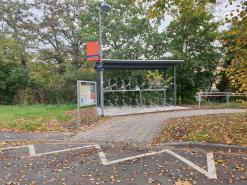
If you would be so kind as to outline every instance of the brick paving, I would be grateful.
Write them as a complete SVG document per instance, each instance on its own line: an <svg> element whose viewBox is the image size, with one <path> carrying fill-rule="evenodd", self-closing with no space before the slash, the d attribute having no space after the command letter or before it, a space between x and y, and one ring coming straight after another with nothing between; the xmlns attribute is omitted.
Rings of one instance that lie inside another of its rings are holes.
<svg viewBox="0 0 247 185"><path fill-rule="evenodd" d="M206 109L202 110L192 110L169 112L165 112L145 114L133 115L118 117L113 117L97 127L87 131L77 134L74 138L75 140L90 141L115 142L138 142L151 143L153 139L160 131L161 123L171 118L187 117L192 116L208 115L212 114L233 113L237 113L244 112L247 110L241 109Z"/></svg>

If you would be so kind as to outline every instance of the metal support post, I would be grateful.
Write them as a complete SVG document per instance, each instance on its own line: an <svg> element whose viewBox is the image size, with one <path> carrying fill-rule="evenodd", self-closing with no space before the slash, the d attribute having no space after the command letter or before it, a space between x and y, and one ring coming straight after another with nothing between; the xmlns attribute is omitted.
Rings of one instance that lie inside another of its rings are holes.
<svg viewBox="0 0 247 185"><path fill-rule="evenodd" d="M201 94L199 91L198 95L199 103L199 109L201 106L201 97L202 99Z"/></svg>
<svg viewBox="0 0 247 185"><path fill-rule="evenodd" d="M102 66L99 72L100 84L100 88L99 93L100 91L100 102L101 116L104 116L104 95L103 78L103 66ZM103 43L102 32L103 32L102 19L101 9L99 6L99 28L100 50L100 65L102 65L103 53L102 48Z"/></svg>
<svg viewBox="0 0 247 185"><path fill-rule="evenodd" d="M164 95L163 106L167 105L166 104L166 89L164 89Z"/></svg>
<svg viewBox="0 0 247 185"><path fill-rule="evenodd" d="M97 98L98 102L97 100L97 106L100 106L100 83L99 72L97 69Z"/></svg>
<svg viewBox="0 0 247 185"><path fill-rule="evenodd" d="M77 126L79 129L80 125L80 83L81 82L77 81Z"/></svg>
<svg viewBox="0 0 247 185"><path fill-rule="evenodd" d="M176 100L177 102L176 97L176 66L173 67L173 74L174 72L173 76L174 75L173 82L174 88L173 86L174 92L174 106L176 106Z"/></svg>
<svg viewBox="0 0 247 185"><path fill-rule="evenodd" d="M227 99L227 105L229 105L229 98L230 96L228 92L226 97Z"/></svg>
<svg viewBox="0 0 247 185"><path fill-rule="evenodd" d="M142 91L140 89L139 93L140 91L140 98L139 96L140 100L140 106L142 106Z"/></svg>

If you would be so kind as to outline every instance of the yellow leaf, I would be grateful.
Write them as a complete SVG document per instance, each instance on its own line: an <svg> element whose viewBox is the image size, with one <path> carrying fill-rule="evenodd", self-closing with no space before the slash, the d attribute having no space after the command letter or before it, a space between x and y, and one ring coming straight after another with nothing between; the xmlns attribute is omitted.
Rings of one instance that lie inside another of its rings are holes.
<svg viewBox="0 0 247 185"><path fill-rule="evenodd" d="M218 163L224 163L224 160L219 159L215 161Z"/></svg>
<svg viewBox="0 0 247 185"><path fill-rule="evenodd" d="M175 185L193 185L188 181L178 181L173 184Z"/></svg>
<svg viewBox="0 0 247 185"><path fill-rule="evenodd" d="M236 166L236 170L238 170L240 172L244 172L245 170L245 168L241 166L237 165Z"/></svg>

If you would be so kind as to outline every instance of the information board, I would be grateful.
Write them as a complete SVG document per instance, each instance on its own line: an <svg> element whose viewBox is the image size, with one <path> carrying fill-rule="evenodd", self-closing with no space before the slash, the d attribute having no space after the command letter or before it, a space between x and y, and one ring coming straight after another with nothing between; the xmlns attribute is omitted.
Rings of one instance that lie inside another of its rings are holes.
<svg viewBox="0 0 247 185"><path fill-rule="evenodd" d="M77 125L79 129L80 125L80 118L81 114L80 111L81 107L90 106L95 105L96 111L96 116L97 114L97 97L96 82L90 81L77 81Z"/></svg>
<svg viewBox="0 0 247 185"><path fill-rule="evenodd" d="M96 82L88 81L77 81L78 101L79 106L82 107L86 106L95 105L97 104L96 84Z"/></svg>

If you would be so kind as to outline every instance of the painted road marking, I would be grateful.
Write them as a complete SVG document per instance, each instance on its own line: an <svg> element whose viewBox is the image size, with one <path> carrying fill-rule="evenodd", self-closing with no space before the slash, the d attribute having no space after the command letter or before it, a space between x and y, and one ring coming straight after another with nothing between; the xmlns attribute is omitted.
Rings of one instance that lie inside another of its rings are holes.
<svg viewBox="0 0 247 185"><path fill-rule="evenodd" d="M32 156L39 156L52 154L65 152L70 151L77 150L85 148L92 148L96 146L94 145L90 145L79 147L67 149L62 150L58 150L49 152L41 153L36 154L35 150L33 145L31 145L29 145L29 155ZM30 146L31 146L31 153L30 150Z"/></svg>
<svg viewBox="0 0 247 185"><path fill-rule="evenodd" d="M109 165L118 163L126 161L133 160L139 158L146 157L159 154L166 152L166 150L162 150L158 152L151 152L138 155L124 158L111 161L108 160L104 157L103 159L100 157L103 165ZM100 156L102 155L102 154L100 155L100 153L103 153L105 155L103 152L99 152L99 157Z"/></svg>
<svg viewBox="0 0 247 185"><path fill-rule="evenodd" d="M100 160L101 158L101 162L103 165L107 165L110 161L107 159L105 154L102 150L100 146L96 144L95 147L95 148L99 150L98 153Z"/></svg>
<svg viewBox="0 0 247 185"><path fill-rule="evenodd" d="M28 147L28 145L24 145L22 146L18 146L12 147L0 148L0 150L9 150L13 149L24 148Z"/></svg>
<svg viewBox="0 0 247 185"><path fill-rule="evenodd" d="M34 145L30 145L28 146L29 150L29 155L31 156L35 156L36 154L35 150Z"/></svg>
<svg viewBox="0 0 247 185"><path fill-rule="evenodd" d="M217 179L216 169L213 156L213 153L207 153L207 161L208 171L205 170L192 162L185 158L181 156L170 150L166 150L166 152L172 155L182 161L196 170L201 173L208 177L210 179Z"/></svg>
<svg viewBox="0 0 247 185"><path fill-rule="evenodd" d="M102 150L100 146L97 144L93 145L88 145L80 147L73 148L48 152L42 153L36 153L34 145L31 145L19 147L9 147L9 149L18 148L28 147L29 149L29 156L31 157L47 155L52 154L65 152L82 149L85 148L93 148L97 149L98 154L102 164L105 165L110 165L119 163L139 158L151 156L160 154L165 153L167 153L175 157L181 161L188 165L197 171L204 175L210 179L217 179L217 176L213 153L207 153L207 165L208 171L205 170L194 163L185 158L178 154L168 149L166 149L159 151L150 152L138 155L123 158L115 160L111 160L113 161L107 159L105 154Z"/></svg>
<svg viewBox="0 0 247 185"><path fill-rule="evenodd" d="M207 153L207 160L208 170L208 174L211 178L212 176L212 179L217 179L216 167L215 165L213 153L211 152L212 153Z"/></svg>
<svg viewBox="0 0 247 185"><path fill-rule="evenodd" d="M160 154L165 152L166 153L170 154L193 168L204 175L210 179L217 179L216 169L213 156L213 153L207 153L207 161L208 171L205 170L194 163L183 157L168 149L167 149L156 152L151 152L134 156L124 158L111 161L107 159L103 151L99 152L98 153L100 158L103 165L109 165L118 163L126 161L144 157Z"/></svg>

